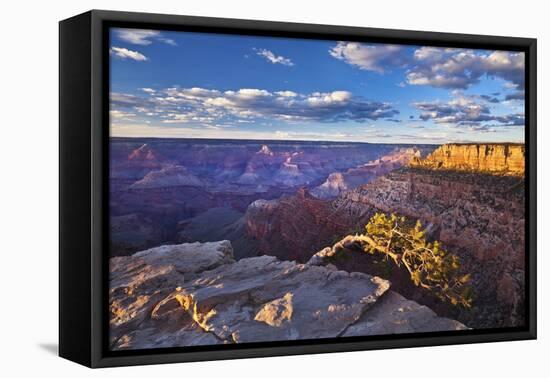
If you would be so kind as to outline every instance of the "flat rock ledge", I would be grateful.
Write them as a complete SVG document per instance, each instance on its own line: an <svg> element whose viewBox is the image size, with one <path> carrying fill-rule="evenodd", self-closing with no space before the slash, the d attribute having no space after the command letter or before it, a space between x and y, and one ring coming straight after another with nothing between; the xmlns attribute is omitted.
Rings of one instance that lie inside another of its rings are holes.
<svg viewBox="0 0 550 378"><path fill-rule="evenodd" d="M390 290L390 282L363 273L339 271L333 266L321 264L321 259L316 259L315 264L301 264L291 261L281 261L274 257L264 256L234 260L230 241L168 245L139 252L131 256L110 258L110 342L112 350L132 349L323 338L467 329L464 325L456 321L438 317L433 311Z"/></svg>

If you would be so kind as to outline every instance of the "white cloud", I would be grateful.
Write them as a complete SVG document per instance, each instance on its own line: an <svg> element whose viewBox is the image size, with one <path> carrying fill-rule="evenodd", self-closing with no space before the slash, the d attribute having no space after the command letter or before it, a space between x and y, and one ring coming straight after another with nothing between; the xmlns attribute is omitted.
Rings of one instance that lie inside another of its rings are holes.
<svg viewBox="0 0 550 378"><path fill-rule="evenodd" d="M293 66L294 64L290 59L282 56L278 56L273 53L272 51L265 49L261 49L256 52L256 54L265 58L269 61L274 64L279 64L287 66Z"/></svg>
<svg viewBox="0 0 550 378"><path fill-rule="evenodd" d="M390 119L400 113L389 104L378 101L371 101L361 97L356 97L348 91L316 92L309 94L301 94L290 91L271 92L266 90L253 88L246 88L224 91L194 87L195 88L169 88L150 93L145 97L127 94L111 93L111 104L113 109L122 110L132 109L141 113L151 113L158 114L163 123L211 123L225 121L236 123L242 120L264 119L297 122L326 122L353 121L362 122L367 120Z"/></svg>
<svg viewBox="0 0 550 378"><path fill-rule="evenodd" d="M145 46L150 45L155 40L174 46L178 45L173 39L167 38L163 36L160 31L140 29L120 29L115 29L117 37L121 40L128 43Z"/></svg>
<svg viewBox="0 0 550 378"><path fill-rule="evenodd" d="M147 57L140 53L140 52L129 50L125 48L119 47L113 47L110 49L110 53L113 54L117 57L123 59L130 59L138 61L148 61Z"/></svg>
<svg viewBox="0 0 550 378"><path fill-rule="evenodd" d="M412 104L421 111L419 118L425 121L432 120L434 123L455 126L465 126L472 130L487 131L497 126L524 126L525 121L523 113L515 113L503 115L497 115L492 113L485 98L478 96L466 96L460 93L453 93L454 98L446 102L437 101L431 102L419 102Z"/></svg>
<svg viewBox="0 0 550 378"><path fill-rule="evenodd" d="M325 93L321 93L317 92L310 95L307 100L310 104L314 106L331 104L336 103L342 103L347 101L351 99L352 95L349 91L335 91L333 92Z"/></svg>
<svg viewBox="0 0 550 378"><path fill-rule="evenodd" d="M386 44L367 44L355 42L340 42L329 50L330 55L362 70L373 71L381 74L396 67L407 68L406 83L410 85L427 85L438 88L457 89L466 89L479 82L482 77L488 77L499 78L505 81L505 86L509 88L522 89L524 85L525 75L525 58L523 53L519 52L478 50L454 48L420 47L413 52L403 46ZM399 83L400 87L405 83Z"/></svg>
<svg viewBox="0 0 550 378"><path fill-rule="evenodd" d="M296 97L298 94L296 92L290 91L286 90L288 91L279 91L274 93L282 97Z"/></svg>
<svg viewBox="0 0 550 378"><path fill-rule="evenodd" d="M470 49L457 49L429 47L421 47L415 51L413 64L407 74L407 83L413 85L428 85L439 88L466 89L473 85L478 83L483 76L500 78L506 81L505 87L512 86L518 88L523 87L524 83L525 66L524 53L501 51L485 51L481 53Z"/></svg>
<svg viewBox="0 0 550 378"><path fill-rule="evenodd" d="M351 65L356 66L363 70L373 71L381 74L395 66L401 66L406 63L403 47L398 45L378 44L365 44L354 42L339 42L336 46L329 50L330 55L337 59L342 60Z"/></svg>
<svg viewBox="0 0 550 378"><path fill-rule="evenodd" d="M119 38L124 41L132 44L141 45L149 45L153 42L150 40L160 35L159 31L148 30L138 29L117 29L116 33Z"/></svg>
<svg viewBox="0 0 550 378"><path fill-rule="evenodd" d="M119 110L110 110L109 115L110 113L110 118L114 120L126 120L133 119L134 116L135 118L135 114L130 112L127 112Z"/></svg>

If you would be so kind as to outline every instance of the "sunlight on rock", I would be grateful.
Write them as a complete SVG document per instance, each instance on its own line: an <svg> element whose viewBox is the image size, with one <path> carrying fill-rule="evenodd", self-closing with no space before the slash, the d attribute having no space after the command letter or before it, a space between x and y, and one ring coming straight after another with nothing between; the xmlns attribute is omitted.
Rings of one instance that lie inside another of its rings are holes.
<svg viewBox="0 0 550 378"><path fill-rule="evenodd" d="M280 327L284 322L288 321L292 318L293 310L292 301L293 297L293 293L287 293L283 297L270 302L264 305L261 309L255 316L254 320L258 321L263 322L271 326Z"/></svg>

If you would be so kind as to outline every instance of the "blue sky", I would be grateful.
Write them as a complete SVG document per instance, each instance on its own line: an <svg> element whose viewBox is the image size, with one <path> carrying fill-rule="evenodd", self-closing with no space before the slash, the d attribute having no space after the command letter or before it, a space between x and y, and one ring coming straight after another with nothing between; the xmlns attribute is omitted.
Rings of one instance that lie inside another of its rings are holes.
<svg viewBox="0 0 550 378"><path fill-rule="evenodd" d="M308 40L130 29L112 29L110 38L111 88L111 136L253 139L326 140L383 143L514 142L524 142L524 55L516 52L458 49L332 41Z"/></svg>

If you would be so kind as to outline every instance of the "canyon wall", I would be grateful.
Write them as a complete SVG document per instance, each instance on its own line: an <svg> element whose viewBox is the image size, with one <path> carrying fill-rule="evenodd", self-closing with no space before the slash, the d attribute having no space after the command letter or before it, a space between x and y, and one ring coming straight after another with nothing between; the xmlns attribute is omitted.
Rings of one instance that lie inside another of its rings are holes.
<svg viewBox="0 0 550 378"><path fill-rule="evenodd" d="M513 175L524 175L525 167L525 146L522 144L448 144L442 145L425 158L413 158L410 165L414 167L419 167L433 169L442 169L506 174Z"/></svg>
<svg viewBox="0 0 550 378"><path fill-rule="evenodd" d="M247 211L245 228L249 237L260 242L260 253L304 261L317 251L349 233L361 232L372 215L377 212L395 212L411 219L419 219L426 228L428 237L442 241L446 249L460 257L464 271L472 274L472 282L476 295L474 309L466 311L442 308L440 314L449 315L475 328L484 328L522 325L524 321L525 259L525 182L523 176L512 172L522 172L520 162L511 158L522 151L518 146L504 155L505 149L503 144L492 151L501 151L507 162L504 170L486 160L482 167L493 167L494 174L472 169L472 164L455 164L453 169L440 168L450 164L445 151L450 151L452 146L444 146L418 164L398 169L367 184L345 192L332 201L321 201L301 190L297 195L269 202L269 206L258 206L252 211ZM370 260L360 256L338 267L346 270L380 274ZM392 275L392 280L400 292L421 303L426 297L425 293L409 291L407 279L400 281ZM478 162L476 149L475 158L462 160ZM286 251L287 255L281 255L281 251Z"/></svg>
<svg viewBox="0 0 550 378"><path fill-rule="evenodd" d="M111 178L111 256L126 255L162 244L229 239L236 249L234 257L238 259L267 255L304 265L313 254L350 233L363 232L365 225L376 212L395 212L420 221L426 227L429 238L442 241L445 248L461 258L465 272L471 273L476 295L474 309L461 311L443 307L429 299L429 295L412 285L408 277L392 273L386 276L365 254L353 255L349 261L337 265L338 269L382 276L393 283L392 287L410 299L428 306L441 316L455 318L473 328L486 328L522 325L524 321L525 217L524 146L515 144L453 144L424 150L432 153L422 160L414 149L354 144L320 144L281 142L268 145L249 142L209 142L204 144L168 140L141 146L138 141L117 143L112 155Z"/></svg>
<svg viewBox="0 0 550 378"><path fill-rule="evenodd" d="M302 188L293 196L286 196L276 200L259 200L252 203L248 208L244 217L244 229L245 235L250 241L255 243L257 247L252 255L270 255L283 259L296 260L303 263L308 260L312 254L335 241L335 237L342 235L352 226L355 220L348 217L339 217L335 215L330 202L318 199L310 194L307 188Z"/></svg>
<svg viewBox="0 0 550 378"><path fill-rule="evenodd" d="M341 172L335 172L330 174L324 183L311 190L311 194L320 199L332 199L344 192L365 184L396 169L409 164L412 159L417 159L427 155L434 150L434 147L423 146L425 147L397 147L392 151L375 160L369 162L346 170Z"/></svg>
<svg viewBox="0 0 550 378"><path fill-rule="evenodd" d="M472 284L476 290L475 308L458 318L474 328L495 326L517 326L523 324L524 316L525 222L524 181L522 177L408 168L393 172L351 192L346 193L333 202L333 207L341 214L372 214L373 210L387 212L395 212L413 219L419 219L427 228L429 237L441 241L446 249L460 257L464 271L472 274Z"/></svg>
<svg viewBox="0 0 550 378"><path fill-rule="evenodd" d="M332 182L322 187L323 182L335 172L342 172L346 189L351 189L408 162L412 156L434 149L430 146L412 147L408 146L337 142L251 141L126 138L112 138L110 146L110 175L111 255L128 255L136 251L168 243L190 241L214 241L228 238L238 247L237 258L253 253L252 243L240 242L240 223L229 227L226 221L238 212L242 216L250 204L258 199L270 200L293 194L302 186L320 188L317 194L324 198L337 196L343 188ZM201 232L204 224L209 225L209 233Z"/></svg>

